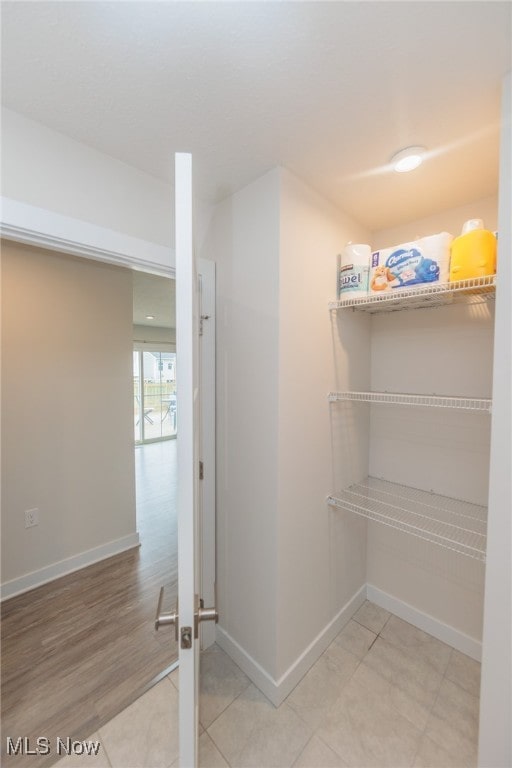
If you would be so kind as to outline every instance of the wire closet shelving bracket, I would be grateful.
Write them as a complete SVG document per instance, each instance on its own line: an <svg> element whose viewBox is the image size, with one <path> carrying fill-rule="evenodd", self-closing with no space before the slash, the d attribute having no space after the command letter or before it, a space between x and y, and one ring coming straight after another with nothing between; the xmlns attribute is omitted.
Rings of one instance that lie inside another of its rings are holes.
<svg viewBox="0 0 512 768"><path fill-rule="evenodd" d="M329 310L336 310L346 308L350 308L371 313L395 311L405 309L425 308L463 302L468 303L480 303L495 299L496 274L452 282L444 283L421 284L410 288L394 289L379 293L371 293L366 295L352 294L328 304Z"/></svg>
<svg viewBox="0 0 512 768"><path fill-rule="evenodd" d="M426 394L399 393L381 392L345 391L347 392L332 392L328 394L328 402L349 401L384 404L429 407L457 409L491 413L492 400L487 398L479 398Z"/></svg>
<svg viewBox="0 0 512 768"><path fill-rule="evenodd" d="M484 562L486 549L486 508L478 505L390 482L369 477L367 479L327 498L328 504L339 508L461 554Z"/></svg>

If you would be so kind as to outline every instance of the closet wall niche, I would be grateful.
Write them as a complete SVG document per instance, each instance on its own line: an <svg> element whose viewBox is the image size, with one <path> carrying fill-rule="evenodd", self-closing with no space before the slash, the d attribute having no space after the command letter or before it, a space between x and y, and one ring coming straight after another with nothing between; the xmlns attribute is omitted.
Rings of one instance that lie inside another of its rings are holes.
<svg viewBox="0 0 512 768"><path fill-rule="evenodd" d="M495 290L495 276L453 285L448 292L425 286L407 290L405 298L350 295L329 304L337 359L336 380L329 396L333 434L333 488L328 500L332 514L356 516L367 520L367 580L369 597L475 658L480 658L482 634L490 444ZM486 216L486 228L497 230L497 200L486 200L441 214L428 220L429 232L422 222L373 235L372 251L410 240L411 227L423 236L446 230L457 236L466 218ZM352 448L368 456L364 473L350 458ZM359 347L348 350L347 333L359 326ZM350 373L352 367L369 372L355 382ZM369 361L363 368L355 358Z"/></svg>

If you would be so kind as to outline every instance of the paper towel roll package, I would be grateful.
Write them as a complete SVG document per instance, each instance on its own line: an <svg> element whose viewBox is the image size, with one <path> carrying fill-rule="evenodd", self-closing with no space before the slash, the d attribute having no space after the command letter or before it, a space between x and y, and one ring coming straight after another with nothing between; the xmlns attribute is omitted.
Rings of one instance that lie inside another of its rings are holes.
<svg viewBox="0 0 512 768"><path fill-rule="evenodd" d="M349 293L356 293L363 296L368 293L369 270L371 253L371 247L367 244L357 244L349 243L344 248L338 258L337 281L337 297L339 299Z"/></svg>
<svg viewBox="0 0 512 768"><path fill-rule="evenodd" d="M369 283L369 293L376 293L410 287L425 283L448 282L450 267L450 247L453 237L450 233L443 232L389 248L383 249L372 253Z"/></svg>

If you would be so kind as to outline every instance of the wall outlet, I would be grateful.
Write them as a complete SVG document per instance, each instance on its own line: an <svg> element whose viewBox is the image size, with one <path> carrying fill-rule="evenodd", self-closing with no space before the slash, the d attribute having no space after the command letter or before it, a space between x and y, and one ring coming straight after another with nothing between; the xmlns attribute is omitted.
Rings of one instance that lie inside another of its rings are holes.
<svg viewBox="0 0 512 768"><path fill-rule="evenodd" d="M39 508L33 508L25 511L25 528L36 526L39 524Z"/></svg>

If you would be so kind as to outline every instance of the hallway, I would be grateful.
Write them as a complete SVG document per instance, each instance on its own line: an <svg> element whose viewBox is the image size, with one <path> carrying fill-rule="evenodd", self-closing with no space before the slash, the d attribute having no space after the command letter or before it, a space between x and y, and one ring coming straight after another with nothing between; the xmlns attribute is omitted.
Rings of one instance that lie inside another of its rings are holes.
<svg viewBox="0 0 512 768"><path fill-rule="evenodd" d="M153 624L160 585L166 585L165 607L174 603L177 587L177 524L175 512L176 473L176 441L172 440L135 448L137 490L137 526L140 534L141 546L78 571L4 602L2 611L2 765L33 765L34 757L9 757L5 754L7 738L30 737L31 742L40 736L83 738L104 724L139 697L177 659L177 650L172 631L155 631ZM51 764L56 756L51 759L38 758L37 765Z"/></svg>

